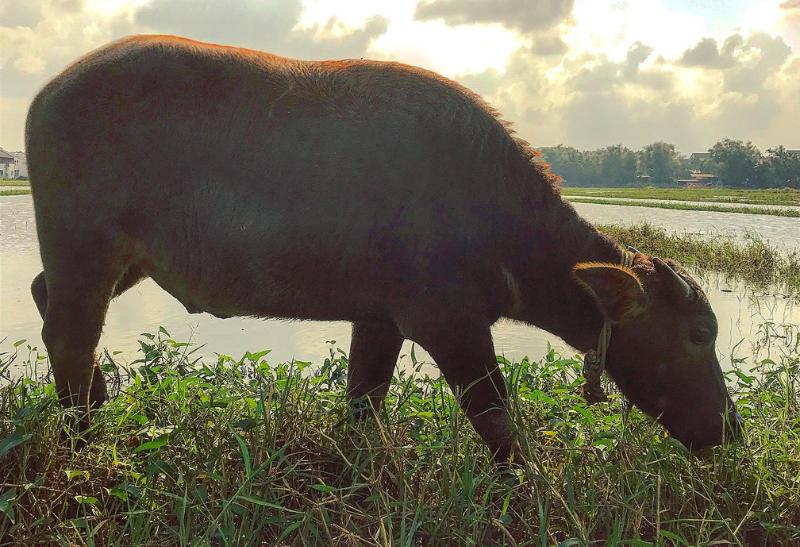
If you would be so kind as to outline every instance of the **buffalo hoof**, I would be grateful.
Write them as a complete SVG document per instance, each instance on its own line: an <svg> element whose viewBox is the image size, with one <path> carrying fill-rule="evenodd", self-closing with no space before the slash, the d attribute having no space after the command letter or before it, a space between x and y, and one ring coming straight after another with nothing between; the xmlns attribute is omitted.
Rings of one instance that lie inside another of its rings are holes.
<svg viewBox="0 0 800 547"><path fill-rule="evenodd" d="M108 398L107 385L102 371L99 365L95 363L93 370L93 375L89 395L89 402L90 408L97 408L106 402Z"/></svg>

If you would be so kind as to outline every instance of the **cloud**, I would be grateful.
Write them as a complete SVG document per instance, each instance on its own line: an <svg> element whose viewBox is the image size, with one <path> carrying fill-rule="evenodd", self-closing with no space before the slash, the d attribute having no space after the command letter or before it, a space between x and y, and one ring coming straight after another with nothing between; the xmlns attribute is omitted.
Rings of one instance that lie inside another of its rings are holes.
<svg viewBox="0 0 800 547"><path fill-rule="evenodd" d="M155 0L136 12L134 21L139 28L157 32L181 35L204 41L274 51L285 48L285 39L299 19L302 9L301 0L246 0L235 2L216 2L205 0Z"/></svg>
<svg viewBox="0 0 800 547"><path fill-rule="evenodd" d="M673 100L664 102L641 99L633 99L617 89L606 92L593 94L580 94L564 105L562 119L565 143L581 148L597 148L613 143L618 143L639 148L645 144L667 139L675 143L676 137L680 135L679 147L685 150L703 149L708 146L707 135L697 127L691 105L681 100Z"/></svg>
<svg viewBox="0 0 800 547"><path fill-rule="evenodd" d="M113 17L98 18L95 14L85 10L80 0L32 0L3 5L0 18L0 75L3 82L2 93L4 97L26 97L30 99L37 88L75 59L114 37L111 27ZM120 23L119 27L122 31L125 27ZM10 23L16 26L4 26Z"/></svg>
<svg viewBox="0 0 800 547"><path fill-rule="evenodd" d="M780 36L772 36L761 31L751 34L746 40L737 32L726 39L722 48L718 49L717 42L712 38L704 38L694 46L685 51L679 61L683 66L723 70L725 75L725 90L746 93L757 92L765 80L781 66L791 53L791 49Z"/></svg>
<svg viewBox="0 0 800 547"><path fill-rule="evenodd" d="M449 77L469 73L480 72L489 68L503 71L511 54L521 45L518 34L499 25L462 25L450 27L441 19L425 21L413 20L413 12L404 17L393 19L386 33L375 39L370 45L368 53L372 58L397 61L423 67Z"/></svg>
<svg viewBox="0 0 800 547"><path fill-rule="evenodd" d="M295 30L303 9L301 0L247 0L239 2L198 2L194 0L155 0L136 13L135 21L138 26L154 32L163 32L187 36L199 40L251 48L293 57L324 59L363 56L371 40L385 32L388 24L387 19L377 16L367 20L361 29L345 29L345 33L332 33L334 29L340 30L343 26L335 17L328 20L326 24Z"/></svg>
<svg viewBox="0 0 800 547"><path fill-rule="evenodd" d="M630 45L624 60L620 62L611 61L607 56L589 55L569 60L566 64L569 70L567 87L576 92L592 94L601 93L624 87L637 87L645 89L669 90L674 83L674 74L662 66L655 65L646 67L641 67L654 51L652 47L637 41Z"/></svg>
<svg viewBox="0 0 800 547"><path fill-rule="evenodd" d="M716 40L712 38L703 38L700 42L685 51L680 59L681 63L686 66L712 68L724 68L733 64L733 58L729 49L722 55L718 49Z"/></svg>
<svg viewBox="0 0 800 547"><path fill-rule="evenodd" d="M21 130L24 126L28 106L30 101L26 98L17 98L4 96L0 102L0 131L0 146L7 150L14 151L23 149L23 142Z"/></svg>
<svg viewBox="0 0 800 547"><path fill-rule="evenodd" d="M564 55L569 49L568 45L560 36L544 36L535 38L531 49L533 53L541 55Z"/></svg>
<svg viewBox="0 0 800 547"><path fill-rule="evenodd" d="M99 46L129 34L148 33L180 34L191 38L271 51L283 55L306 58L324 58L363 57L373 39L386 31L388 21L381 17L367 18L359 28L346 28L334 17L323 23L295 30L303 8L301 0L244 0L236 2L224 2L184 0L119 3L119 8L111 9L106 3L77 0L29 0L25 2L9 2L0 0L0 99L4 105L2 145L16 149L22 148L25 111L38 89L70 63ZM7 112L9 104L16 109L14 114Z"/></svg>
<svg viewBox="0 0 800 547"><path fill-rule="evenodd" d="M737 91L743 93L755 93L759 91L766 79L778 70L791 53L791 48L778 36L773 37L765 33L754 33L743 43L740 49L741 60L725 73L725 89L729 91Z"/></svg>
<svg viewBox="0 0 800 547"><path fill-rule="evenodd" d="M13 2L10 0L0 0L0 20L3 26L12 28L20 26L27 27L33 26L40 18L40 6L34 2Z"/></svg>
<svg viewBox="0 0 800 547"><path fill-rule="evenodd" d="M800 0L771 0L761 19L749 25L747 19L731 15L726 27L710 27L696 11L679 8L665 0L491 0L388 0L366 3L355 0L114 0L28 0L24 2L0 0L0 145L15 149L22 147L24 112L38 88L74 59L103 44L127 34L147 32L185 35L195 39L264 50L292 57L317 59L364 57L395 60L429 68L454 78L481 94L515 125L521 136L541 146L563 143L583 147L601 147L615 142L638 148L655 140L668 140L685 152L704 149L725 136L755 141L762 148L780 143L799 149L800 100Z"/></svg>
<svg viewBox="0 0 800 547"><path fill-rule="evenodd" d="M416 19L427 19L442 18L449 25L457 25L481 23L499 23L509 28L525 33L543 30L552 27L568 18L574 6L574 0L497 0L489 2L482 0L422 0L417 6L415 13Z"/></svg>
<svg viewBox="0 0 800 547"><path fill-rule="evenodd" d="M637 148L658 140L668 140L684 152L704 150L725 136L754 141L764 148L782 142L790 147L796 146L797 136L790 128L800 122L800 105L796 99L800 94L800 60L779 36L756 32L748 35L732 34L718 44L713 38L690 47L691 51L713 48L713 56L688 56L680 53L673 59L660 55L651 45L638 40L629 44L623 56L616 61L609 53L577 52L573 50L550 62L531 47L520 48L512 58L505 72L489 71L459 79L488 97L507 119L512 120L521 135L537 145L567 144L592 149L616 142ZM712 70L696 70L709 65L719 67Z"/></svg>
<svg viewBox="0 0 800 547"><path fill-rule="evenodd" d="M637 41L629 49L624 63L622 67L622 74L624 77L629 79L635 77L639 72L639 67L650 55L654 51L653 48Z"/></svg>
<svg viewBox="0 0 800 547"><path fill-rule="evenodd" d="M782 11L780 20L777 26L778 30L794 48L800 49L800 0L790 0L780 5Z"/></svg>
<svg viewBox="0 0 800 547"><path fill-rule="evenodd" d="M246 0L239 2L198 2L194 0L156 0L137 12L135 21L138 26L154 32L165 32L191 37L198 40L258 49L292 57L323 59L350 57L363 57L371 40L385 32L388 24L387 20L378 16L370 18L361 29L347 29L342 33L332 33L333 29L339 30L343 27L334 16L323 25L318 24L298 30L294 30L304 9L301 0Z"/></svg>

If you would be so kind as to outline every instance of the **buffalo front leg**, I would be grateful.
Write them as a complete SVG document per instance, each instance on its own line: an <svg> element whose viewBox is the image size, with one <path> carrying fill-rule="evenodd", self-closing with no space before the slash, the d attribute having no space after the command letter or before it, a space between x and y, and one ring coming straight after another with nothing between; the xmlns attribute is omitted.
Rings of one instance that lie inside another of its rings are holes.
<svg viewBox="0 0 800 547"><path fill-rule="evenodd" d="M404 338L393 323L355 322L353 327L348 368L348 377L347 394L351 401L354 416L360 419L370 415L371 411L382 408L383 400L389 388L391 379Z"/></svg>
<svg viewBox="0 0 800 547"><path fill-rule="evenodd" d="M473 320L463 320L416 326L412 338L419 342L433 358L453 391L459 396L459 403L475 429L491 451L496 462L503 464L507 463L517 446L507 408L507 392L505 382L497 363L489 326Z"/></svg>

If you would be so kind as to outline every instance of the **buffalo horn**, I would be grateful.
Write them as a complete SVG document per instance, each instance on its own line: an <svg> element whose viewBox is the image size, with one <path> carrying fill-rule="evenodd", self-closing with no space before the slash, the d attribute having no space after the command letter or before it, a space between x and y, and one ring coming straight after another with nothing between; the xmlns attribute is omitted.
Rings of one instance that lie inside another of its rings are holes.
<svg viewBox="0 0 800 547"><path fill-rule="evenodd" d="M638 249L632 246L628 246L627 248L627 252L628 251L635 254L640 252Z"/></svg>
<svg viewBox="0 0 800 547"><path fill-rule="evenodd" d="M658 257L653 257L653 262L657 271L666 276L668 285L671 292L681 300L688 301L694 301L696 297L696 293L688 283L666 263Z"/></svg>

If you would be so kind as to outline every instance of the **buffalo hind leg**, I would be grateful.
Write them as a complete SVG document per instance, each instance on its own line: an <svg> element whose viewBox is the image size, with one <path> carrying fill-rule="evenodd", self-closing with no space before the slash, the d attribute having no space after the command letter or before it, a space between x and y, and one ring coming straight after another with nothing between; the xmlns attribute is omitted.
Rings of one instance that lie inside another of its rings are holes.
<svg viewBox="0 0 800 547"><path fill-rule="evenodd" d="M487 445L496 462L502 464L507 463L516 449L516 442L507 408L507 392L505 382L497 363L489 325L470 319L452 321L445 320L432 324L412 325L409 337L420 343L434 359L454 393L459 393L459 403L476 431Z"/></svg>
<svg viewBox="0 0 800 547"><path fill-rule="evenodd" d="M107 396L105 380L101 369L94 361L94 351L98 342L91 343L91 335L85 343L91 346L91 354L92 372L89 390L89 403L93 406L98 406L106 400ZM44 272L40 272L34 279L31 286L32 296L42 319L46 320L48 305L48 292ZM146 276L138 266L131 265L115 284L113 298L118 296L139 282ZM58 376L59 365L53 364L54 376ZM105 309L103 309L99 328L102 329L102 322L105 316ZM70 394L65 400L60 389L62 401L73 400ZM64 380L59 384L57 379L57 385L64 385ZM58 322L53 317L50 322ZM54 362L51 351L51 362ZM48 333L54 329L48 328ZM81 360L80 355L76 359ZM64 359L70 360L69 356ZM66 388L69 393L70 388ZM58 326L55 331L58 332Z"/></svg>
<svg viewBox="0 0 800 547"><path fill-rule="evenodd" d="M348 368L348 380L347 393L350 399L355 417L360 418L370 415L372 409L379 410L391 383L391 379L404 338L393 323L355 322L353 326Z"/></svg>
<svg viewBox="0 0 800 547"><path fill-rule="evenodd" d="M65 406L96 407L106 400L106 387L101 371L95 365L94 353L100 336L107 308L119 275L119 271L111 271L94 260L72 260L66 268L57 268L58 264L50 265L49 269L51 282L46 287L46 302L42 338L47 348L60 402ZM35 291L34 299L41 300L41 282L34 281Z"/></svg>

